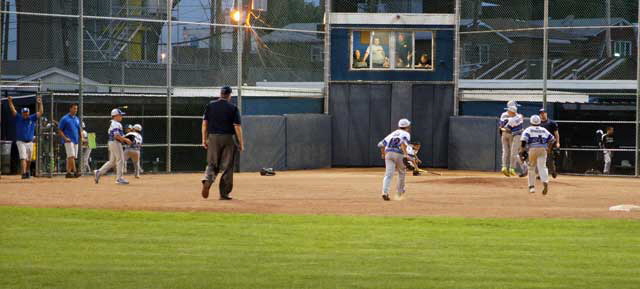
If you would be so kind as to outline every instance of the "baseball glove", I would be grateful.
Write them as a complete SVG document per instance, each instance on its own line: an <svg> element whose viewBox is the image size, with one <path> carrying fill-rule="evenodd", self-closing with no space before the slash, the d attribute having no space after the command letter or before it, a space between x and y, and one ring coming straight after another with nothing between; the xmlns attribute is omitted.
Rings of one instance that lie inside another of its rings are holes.
<svg viewBox="0 0 640 289"><path fill-rule="evenodd" d="M560 148L554 147L552 150L552 158L555 160L559 160L561 157L561 153Z"/></svg>
<svg viewBox="0 0 640 289"><path fill-rule="evenodd" d="M276 174L273 168L262 168L260 172L260 175L263 176L275 176Z"/></svg>
<svg viewBox="0 0 640 289"><path fill-rule="evenodd" d="M135 136L133 135L128 135L124 137L130 140L132 144L135 144L136 142Z"/></svg>
<svg viewBox="0 0 640 289"><path fill-rule="evenodd" d="M405 157L404 159L403 157L403 162L405 166L408 170L414 170L416 169L411 161L409 161L409 159Z"/></svg>
<svg viewBox="0 0 640 289"><path fill-rule="evenodd" d="M519 155L522 162L526 162L528 159L528 152L526 150L522 150L524 151L519 152Z"/></svg>

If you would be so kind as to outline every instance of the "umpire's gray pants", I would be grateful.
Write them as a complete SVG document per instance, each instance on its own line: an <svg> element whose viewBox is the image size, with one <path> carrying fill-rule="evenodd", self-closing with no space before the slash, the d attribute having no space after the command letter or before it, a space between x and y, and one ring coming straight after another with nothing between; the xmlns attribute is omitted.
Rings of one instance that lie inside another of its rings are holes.
<svg viewBox="0 0 640 289"><path fill-rule="evenodd" d="M115 166L116 174L116 181L122 178L124 167L124 154L123 147L121 143L117 141L109 141L108 143L109 157L109 161L102 166L99 170L99 174L102 175L106 174L111 168Z"/></svg>
<svg viewBox="0 0 640 289"><path fill-rule="evenodd" d="M235 161L235 157L237 150L237 146L235 142L235 136L228 134L209 134L207 141L208 146L207 155L207 165L203 180L213 182L218 174L222 171L222 175L219 184L219 191L221 196L226 196L231 193L233 186L233 176Z"/></svg>
<svg viewBox="0 0 640 289"><path fill-rule="evenodd" d="M401 194L405 192L405 178L406 170L405 166L403 162L403 154L392 152L388 152L385 156L385 165L386 169L385 174L383 181L382 194L388 195L391 184L395 171L399 172L398 173L398 179L397 192Z"/></svg>

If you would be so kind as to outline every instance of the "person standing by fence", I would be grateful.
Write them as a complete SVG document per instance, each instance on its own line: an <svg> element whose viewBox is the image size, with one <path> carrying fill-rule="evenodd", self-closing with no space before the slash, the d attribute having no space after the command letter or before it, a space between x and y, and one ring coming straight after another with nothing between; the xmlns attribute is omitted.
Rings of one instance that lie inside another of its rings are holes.
<svg viewBox="0 0 640 289"><path fill-rule="evenodd" d="M69 106L69 113L62 117L59 122L59 129L58 133L61 138L61 141L64 146L67 158L66 167L66 178L76 178L81 175L76 166L76 161L78 153L79 145L84 142L84 138L82 136L82 131L80 119L77 116L78 108L78 104L74 103Z"/></svg>
<svg viewBox="0 0 640 289"><path fill-rule="evenodd" d="M33 149L33 141L35 137L35 130L37 119L41 117L43 113L43 106L41 96L36 97L37 109L37 113L29 115L30 111L28 107L23 107L19 116L14 105L12 96L8 96L8 102L12 115L15 119L16 127L16 142L21 162L21 167L22 179L30 178L30 174L29 170L31 162Z"/></svg>
<svg viewBox="0 0 640 289"><path fill-rule="evenodd" d="M231 200L230 194L233 188L233 178L236 150L244 151L244 146L240 113L238 108L231 101L232 88L225 86L221 90L219 99L210 102L205 108L201 129L202 137L202 145L207 151L207 167L202 182L202 197L206 199L209 195L209 190L219 172L222 172L219 187L220 200Z"/></svg>

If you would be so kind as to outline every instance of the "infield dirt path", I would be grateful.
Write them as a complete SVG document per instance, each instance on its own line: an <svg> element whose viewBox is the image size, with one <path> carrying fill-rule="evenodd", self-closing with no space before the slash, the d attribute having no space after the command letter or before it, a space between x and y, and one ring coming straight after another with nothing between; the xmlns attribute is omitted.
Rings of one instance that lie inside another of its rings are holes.
<svg viewBox="0 0 640 289"><path fill-rule="evenodd" d="M508 178L496 173L437 170L444 175L407 176L407 193L403 199L385 202L379 197L383 172L381 168L365 169L331 169L300 171L283 171L272 177L263 177L256 173L239 173L235 177L234 201L217 201L217 183L212 187L210 199L205 200L200 195L200 174L144 175L140 180L129 176L130 186L115 185L113 176L103 177L99 185L94 184L92 176L77 179L51 178L37 178L22 180L17 176L3 176L0 180L0 205L48 207L102 208L126 210L202 211L263 213L353 215L400 216L517 217L600 218L627 218L640 219L640 212L608 212L610 206L622 204L640 204L640 179L618 178L561 176L551 182L549 195L541 196L539 187L537 194L528 194L526 178Z"/></svg>

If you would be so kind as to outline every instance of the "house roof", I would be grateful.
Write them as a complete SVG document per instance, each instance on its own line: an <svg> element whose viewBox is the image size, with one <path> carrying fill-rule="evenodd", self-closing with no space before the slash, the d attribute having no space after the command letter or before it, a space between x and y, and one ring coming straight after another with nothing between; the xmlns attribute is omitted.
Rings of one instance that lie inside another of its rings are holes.
<svg viewBox="0 0 640 289"><path fill-rule="evenodd" d="M288 31L274 31L262 37L263 42L268 43L323 43L323 38L318 36L318 25L321 23L292 23L282 27L282 29L295 30L309 31L308 33L304 32Z"/></svg>
<svg viewBox="0 0 640 289"><path fill-rule="evenodd" d="M463 31L468 30L473 24L473 20L471 19L460 19L460 27L461 25ZM497 29L488 24L480 20L478 20L478 26L484 28L484 30L488 30L488 31L492 30L496 30ZM510 38L503 34L503 33L496 31L495 33L499 36L507 41L507 43L512 44L514 41Z"/></svg>
<svg viewBox="0 0 640 289"><path fill-rule="evenodd" d="M563 19L549 19L549 27L594 27L590 28L565 30L566 33L579 37L594 37L606 30L606 28L597 26L633 26L632 23L623 18L615 17L610 18L610 24L608 23L607 18L575 18L571 15ZM533 25L543 26L543 20L530 21Z"/></svg>

